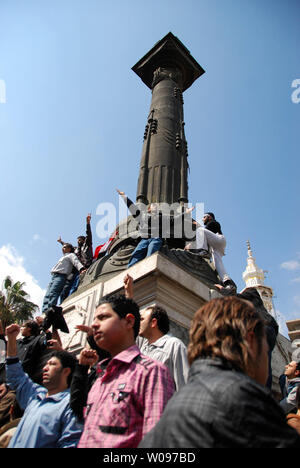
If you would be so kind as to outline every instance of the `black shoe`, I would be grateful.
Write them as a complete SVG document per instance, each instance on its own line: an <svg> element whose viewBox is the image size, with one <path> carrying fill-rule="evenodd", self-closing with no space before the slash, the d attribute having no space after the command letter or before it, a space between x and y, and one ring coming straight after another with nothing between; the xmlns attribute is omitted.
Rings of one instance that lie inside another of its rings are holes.
<svg viewBox="0 0 300 468"><path fill-rule="evenodd" d="M215 285L217 286L217 290L224 296L235 296L237 292L237 287L233 280L229 279L224 282L222 287L218 286L220 285Z"/></svg>
<svg viewBox="0 0 300 468"><path fill-rule="evenodd" d="M210 254L209 251L208 251L204 249L189 249L189 253L190 252L199 256L203 258L207 258L208 259L210 258Z"/></svg>
<svg viewBox="0 0 300 468"><path fill-rule="evenodd" d="M45 311L45 318L42 327L44 331L47 331L51 326L52 325L54 329L60 330L65 333L69 333L69 329L65 320L63 316L62 309L62 308L57 306L53 306L51 307Z"/></svg>
<svg viewBox="0 0 300 468"><path fill-rule="evenodd" d="M232 279L230 279L226 280L223 284L223 286L227 289L233 289L237 290L237 286L236 285Z"/></svg>

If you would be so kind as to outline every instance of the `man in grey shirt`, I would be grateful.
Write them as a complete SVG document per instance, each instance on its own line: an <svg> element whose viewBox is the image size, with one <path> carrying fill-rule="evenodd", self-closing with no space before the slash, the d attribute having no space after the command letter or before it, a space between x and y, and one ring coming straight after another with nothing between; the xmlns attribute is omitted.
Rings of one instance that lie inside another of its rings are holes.
<svg viewBox="0 0 300 468"><path fill-rule="evenodd" d="M166 311L160 307L155 305L149 307L140 313L141 317L141 321L138 341L142 354L146 355L163 363L168 367L173 377L176 389L177 390L185 384L187 380L189 367L187 357L187 352L186 347L182 341L169 333L169 318Z"/></svg>
<svg viewBox="0 0 300 468"><path fill-rule="evenodd" d="M74 252L74 247L70 244L67 243L62 246L63 256L59 260L55 266L51 270L51 280L48 286L44 299L42 307L42 313L44 313L47 309L56 304L66 282L68 275L72 272L73 266L82 274L85 270L85 269Z"/></svg>

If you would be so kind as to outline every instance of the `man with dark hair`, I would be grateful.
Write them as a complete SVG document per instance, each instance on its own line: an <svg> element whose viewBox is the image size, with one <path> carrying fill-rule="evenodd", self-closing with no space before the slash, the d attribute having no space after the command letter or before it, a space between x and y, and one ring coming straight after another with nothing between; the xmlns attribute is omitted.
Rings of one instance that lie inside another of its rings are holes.
<svg viewBox="0 0 300 468"><path fill-rule="evenodd" d="M71 273L74 266L82 274L85 270L85 268L78 259L74 252L74 249L72 245L67 243L62 246L63 255L52 269L51 272L52 277L47 289L44 299L42 307L42 314L51 307L56 305L60 295L62 292L68 277Z"/></svg>
<svg viewBox="0 0 300 468"><path fill-rule="evenodd" d="M111 357L99 363L97 367L98 377L88 394L84 430L78 448L136 448L142 438L159 420L166 404L174 391L174 385L169 370L162 364L142 355L135 341L139 331L140 317L138 305L132 300L122 295L117 295L103 297L96 308L92 326L95 341L98 347L110 353ZM89 365L95 363L96 351L87 349L80 352L78 372L82 374L78 376L84 392L88 385L83 377L84 372L87 380Z"/></svg>
<svg viewBox="0 0 300 468"><path fill-rule="evenodd" d="M9 422L13 418L19 417L21 412L19 408L18 409L18 404L16 399L16 395L14 391L12 391L6 382L0 382L0 428Z"/></svg>
<svg viewBox="0 0 300 468"><path fill-rule="evenodd" d="M77 247L75 248L75 252L79 259L86 269L88 269L92 263L93 259L93 253L92 234L90 220L91 222L91 214L89 213L86 218L86 236L78 236L77 241Z"/></svg>
<svg viewBox="0 0 300 468"><path fill-rule="evenodd" d="M91 220L91 214L89 213L86 218L86 236L81 235L77 237L77 247L73 250L78 258L79 262L83 265L85 270L89 268L92 263L93 259L93 245L92 241ZM74 266L71 272L68 276L60 297L61 303L67 297L77 290L79 283L80 277L78 269ZM64 245L64 243L59 236L58 242Z"/></svg>
<svg viewBox="0 0 300 468"><path fill-rule="evenodd" d="M24 371L29 375L29 377L37 383L40 383L39 379L40 375L38 375L38 367L40 371L41 370L38 365L38 363L41 357L45 352L47 348L47 338L45 333L40 333L40 327L36 321L32 320L24 323L21 328L21 336L23 337L17 340L17 355Z"/></svg>
<svg viewBox="0 0 300 468"><path fill-rule="evenodd" d="M86 235L81 235L77 237L77 247L73 250L76 255L83 266L87 269L91 264L93 260L92 232L91 229L91 214L89 213L86 218ZM60 236L57 241L62 245L67 245L62 240Z"/></svg>
<svg viewBox="0 0 300 468"><path fill-rule="evenodd" d="M230 277L225 269L222 258L225 254L226 240L222 232L220 223L216 221L215 216L211 211L204 214L202 221L203 221L204 227L197 223L198 226L196 230L196 240L185 247L185 250L191 250L192 252L205 258L210 258L210 252L217 272L224 286L216 285L222 294L227 295L236 293L236 285Z"/></svg>
<svg viewBox="0 0 300 468"><path fill-rule="evenodd" d="M7 342L7 355L6 368L7 380L11 388L15 390L19 405L25 412L9 444L9 448L55 448L76 447L83 427L77 422L69 404L69 386L77 359L65 351L55 351L43 368L43 386L35 384L24 372L17 356L17 347L16 338L21 328L16 323L6 328Z"/></svg>
<svg viewBox="0 0 300 468"><path fill-rule="evenodd" d="M183 342L169 333L169 318L167 312L161 306L155 305L147 308L141 312L141 323L139 332L139 336L143 338L140 347L142 354L146 355L163 363L168 367L174 380L176 391L187 382L189 366L188 365L186 348Z"/></svg>
<svg viewBox="0 0 300 468"><path fill-rule="evenodd" d="M280 401L280 405L286 414L296 411L297 407L296 398L297 390L300 385L300 362L292 361L286 365L284 374L286 377L286 386L284 394L285 394L284 398Z"/></svg>
<svg viewBox="0 0 300 468"><path fill-rule="evenodd" d="M207 303L196 312L193 318L190 330L190 340L188 348L188 358L191 366L187 384L175 394L169 402L160 420L153 430L146 435L139 447L146 448L265 448L300 448L300 438L296 431L287 425L284 413L265 385L268 374L268 348L265 332L265 325L259 314L249 302L235 297L226 297L219 299L214 299Z"/></svg>

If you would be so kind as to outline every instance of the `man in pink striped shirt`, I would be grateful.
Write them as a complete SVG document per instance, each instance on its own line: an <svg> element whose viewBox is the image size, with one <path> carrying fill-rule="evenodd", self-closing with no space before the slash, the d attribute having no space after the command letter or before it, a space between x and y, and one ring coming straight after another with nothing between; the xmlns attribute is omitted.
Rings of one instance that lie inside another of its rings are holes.
<svg viewBox="0 0 300 468"><path fill-rule="evenodd" d="M96 310L92 327L95 340L98 346L111 354L111 359L105 360L98 364L97 371L98 376L88 395L87 405L85 409L85 424L78 448L132 448L136 447L148 431L158 422L167 403L174 392L174 384L168 368L154 360L141 354L135 343L139 330L140 322L139 308L133 300L121 295L102 298ZM80 364L89 364L92 359L93 351L83 350L79 359Z"/></svg>

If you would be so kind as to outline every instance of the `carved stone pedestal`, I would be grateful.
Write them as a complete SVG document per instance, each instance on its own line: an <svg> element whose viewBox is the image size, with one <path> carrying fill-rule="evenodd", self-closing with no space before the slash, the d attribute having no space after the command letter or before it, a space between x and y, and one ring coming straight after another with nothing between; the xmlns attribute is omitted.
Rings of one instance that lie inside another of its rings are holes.
<svg viewBox="0 0 300 468"><path fill-rule="evenodd" d="M66 321L70 330L70 334L61 333L63 347L77 355L87 343L87 335L81 331L76 332L75 326L81 324L91 325L95 308L100 298L105 294L123 293L123 280L127 271L134 279L134 299L142 310L151 305L157 304L165 308L171 320L171 332L188 345L188 333L191 320L195 312L206 302L216 297L222 296L210 286L214 277L214 272L207 261L202 259L198 268L193 271L193 259L182 262L180 250L175 250L170 252L158 252L138 263L129 269L125 269L106 280L101 276L93 282L87 285L65 300L62 305ZM278 378L291 358L291 344L289 340L279 334L275 348L272 355L273 385L273 392L276 399L281 399ZM204 274L206 269L210 272L211 278L207 277L205 281L198 274Z"/></svg>
<svg viewBox="0 0 300 468"><path fill-rule="evenodd" d="M175 258L170 259L162 253L158 252L140 262L126 270L105 281L101 276L87 287L82 288L82 292L78 291L65 300L62 305L66 321L70 330L70 334L61 333L63 344L68 350L77 354L86 344L86 334L82 332L76 332L75 326L81 324L91 325L96 305L101 297L107 294L122 293L124 276L128 272L134 279L134 298L142 310L150 305L157 304L165 308L171 320L171 330L174 335L180 337L187 345L188 339L188 331L193 315L198 308L214 297L218 297L219 293L205 284L195 275L177 263ZM207 264L206 260L201 261Z"/></svg>

